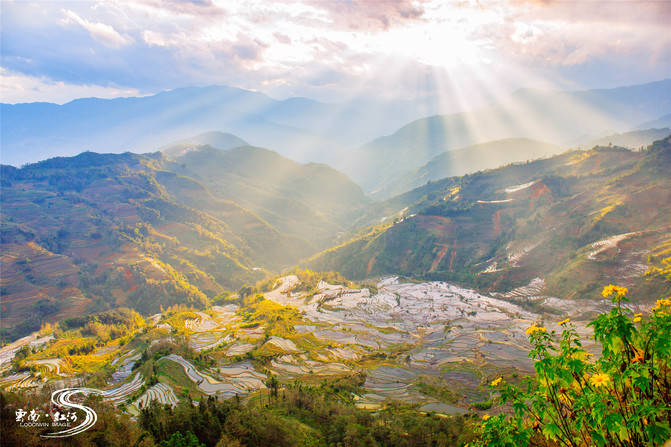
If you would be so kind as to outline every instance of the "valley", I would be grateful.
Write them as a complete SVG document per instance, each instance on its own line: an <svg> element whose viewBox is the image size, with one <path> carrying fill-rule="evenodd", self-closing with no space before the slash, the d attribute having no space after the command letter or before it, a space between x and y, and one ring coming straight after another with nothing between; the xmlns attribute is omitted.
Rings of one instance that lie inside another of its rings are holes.
<svg viewBox="0 0 671 447"><path fill-rule="evenodd" d="M669 270L671 135L639 151L611 146L569 151L547 156L464 175L440 178L380 202L370 198L349 178L327 165L295 163L272 151L247 145L218 149L208 143L241 143L230 135L211 133L147 154L83 154L51 159L19 169L2 165L2 346L0 350L0 389L14 407L18 399L51 399L53 405L71 407L86 402L84 422L61 433L11 431L30 445L40 445L45 436L96 436L114 420L135 440L140 428L157 440L168 437L159 420L183 424L215 413L229 424L233 415L243 425L256 421L250 429L212 424L197 433L200 440L211 431L210 445L230 437L258 445L278 436L286 446L345 437L330 430L342 414L365 421L361 429L378 433L380 423L402 439L423 439L421 427L441 425L432 435L463 444L484 430L478 421L512 414L497 384L519 388L538 378L543 343L555 352L555 337L563 336L561 357L591 370L612 359L612 351L595 336L604 317L665 322L671 283ZM504 147L538 148L538 141L509 140L461 150L465 153ZM98 429L90 425L94 411L109 419ZM180 433L192 433L196 423L189 422ZM452 163L438 162L435 176Z"/></svg>
<svg viewBox="0 0 671 447"><path fill-rule="evenodd" d="M566 318L584 322L609 308L598 303L598 291L604 281L621 283L634 292L633 312L648 311L652 302L642 297L670 294L668 272L669 209L652 203L670 203L669 174L671 143L668 137L639 152L615 147L596 147L433 182L382 202L370 202L356 185L328 166L296 163L268 150L246 146L222 150L200 143L230 136L210 134L195 142L172 146L174 159L160 153L108 155L87 153L71 158L56 158L19 169L3 166L2 279L3 331L7 343L1 354L7 389L35 386L42 380L88 380L95 369L143 405L156 398L172 405L185 389L198 395L234 396L263 389L268 378L275 375L283 382L363 374L365 393L356 404L372 410L392 396L411 403L464 410L478 400L488 400L482 388L492 370L532 372L524 329L538 321ZM103 328L67 335L71 328L90 326L91 315L107 315L119 307L134 315L122 342ZM182 372L188 381L147 382L155 373L134 373L139 355L153 355L165 345L169 354L154 359L158 368ZM277 277L274 272L300 262L316 272L338 272L343 275L315 273ZM67 356L30 355L18 364L14 359L21 347ZM42 332L45 327L65 335L64 341ZM152 392L134 396L143 384ZM355 288L345 277L368 285ZM452 382L448 392L440 386Z"/></svg>

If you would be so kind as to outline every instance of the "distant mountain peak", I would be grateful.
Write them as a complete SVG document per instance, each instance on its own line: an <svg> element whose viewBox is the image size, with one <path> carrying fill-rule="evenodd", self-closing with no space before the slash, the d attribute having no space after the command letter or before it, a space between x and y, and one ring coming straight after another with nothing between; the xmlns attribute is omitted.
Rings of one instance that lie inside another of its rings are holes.
<svg viewBox="0 0 671 447"><path fill-rule="evenodd" d="M206 146L216 149L222 150L226 150L237 147L250 145L246 141L232 134L219 131L211 131L202 133L189 138L171 143L161 148L160 151L170 158L176 158L182 156L191 151L200 149Z"/></svg>

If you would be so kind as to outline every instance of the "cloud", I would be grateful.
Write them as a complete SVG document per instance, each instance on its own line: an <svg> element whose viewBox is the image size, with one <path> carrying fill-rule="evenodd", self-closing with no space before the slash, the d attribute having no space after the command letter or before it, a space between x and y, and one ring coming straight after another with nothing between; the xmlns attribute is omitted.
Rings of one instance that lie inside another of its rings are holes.
<svg viewBox="0 0 671 447"><path fill-rule="evenodd" d="M227 15L225 8L218 6L213 0L136 0L131 4L127 4L123 7L155 12L161 15L166 14L172 14L205 18L213 18Z"/></svg>
<svg viewBox="0 0 671 447"><path fill-rule="evenodd" d="M291 43L291 38L288 36L284 34L277 32L276 31L273 35L277 41L278 43L290 45Z"/></svg>
<svg viewBox="0 0 671 447"><path fill-rule="evenodd" d="M73 24L77 24L87 30L94 39L107 46L114 48L118 48L122 46L127 45L133 42L132 38L125 37L118 33L112 26L98 22L91 22L81 17L71 10L63 10L64 17L62 23L66 25Z"/></svg>
<svg viewBox="0 0 671 447"><path fill-rule="evenodd" d="M366 0L332 1L313 0L308 2L315 7L326 11L334 26L356 31L369 32L384 30L410 22L420 20L424 13L422 1L408 0Z"/></svg>
<svg viewBox="0 0 671 447"><path fill-rule="evenodd" d="M72 93L76 86L98 86L104 91L121 88L147 93L190 85L225 84L243 88L256 89L275 96L308 94L326 100L336 100L356 94L387 95L432 94L445 87L428 76L443 76L454 86L484 77L491 89L525 86L540 79L584 85L613 82L633 83L671 76L671 36L664 26L671 21L671 2L645 2L634 7L625 2L586 2L502 0L316 0L259 2L230 0L110 0L86 2L3 2L3 26L0 30L3 46L2 66L10 73L44 81L39 92L64 82Z"/></svg>
<svg viewBox="0 0 671 447"><path fill-rule="evenodd" d="M142 37L145 43L150 46L167 47L172 43L168 40L166 40L165 36L150 30L146 30L142 32Z"/></svg>
<svg viewBox="0 0 671 447"><path fill-rule="evenodd" d="M598 58L613 59L636 55L638 62L646 65L659 63L660 53L668 54L671 47L671 36L668 32L668 25L671 21L671 2L649 2L633 4L629 2L617 2L602 0L583 2L568 2L552 0L516 0L508 9L501 6L510 4L506 2L495 2L502 10L502 21L491 24L488 30L490 39L496 43L498 48L510 56L528 62L534 61L557 66L572 66L585 64ZM649 56L639 59L644 53Z"/></svg>
<svg viewBox="0 0 671 447"><path fill-rule="evenodd" d="M14 73L0 67L0 96L3 102L11 103L44 101L62 104L79 97L91 97L108 98L136 96L142 94L137 89L114 87L104 87L96 85L80 85L57 81L53 81L47 78L28 76L18 73Z"/></svg>

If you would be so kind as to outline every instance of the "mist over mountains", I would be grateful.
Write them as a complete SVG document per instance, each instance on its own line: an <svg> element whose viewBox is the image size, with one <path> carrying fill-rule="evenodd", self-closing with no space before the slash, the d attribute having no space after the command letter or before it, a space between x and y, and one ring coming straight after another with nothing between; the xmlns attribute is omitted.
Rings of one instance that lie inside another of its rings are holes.
<svg viewBox="0 0 671 447"><path fill-rule="evenodd" d="M300 162L325 162L346 173L368 191L375 190L401 171L418 168L441 152L497 139L525 137L565 147L590 137L594 139L611 133L632 130L632 123L654 122L671 111L671 79L647 84L612 89L571 92L547 92L522 89L482 109L440 116L440 98L431 98L420 101L376 101L356 99L340 104L327 104L305 98L291 98L279 101L257 92L222 86L182 88L145 97L106 99L84 98L61 105L47 103L1 104L2 163L16 166L60 155L73 155L88 150L99 152L149 152L193 135L214 131L230 133L250 144L275 150L284 156Z"/></svg>
<svg viewBox="0 0 671 447"><path fill-rule="evenodd" d="M342 105L326 104L306 98L291 98L279 101L257 92L222 86L184 88L163 92L152 96L109 99L87 98L75 100L63 105L47 103L1 104L2 120L1 124L3 150L2 163L18 165L60 155L73 155L87 150L116 153L128 151L139 153L152 151L190 136L211 131L219 131L231 133L254 145L273 148L283 155L302 162L312 161L317 162L329 161L342 157L342 151L393 130L414 118L437 112L437 106L431 101L420 103L379 103L357 100Z"/></svg>
<svg viewBox="0 0 671 447"><path fill-rule="evenodd" d="M343 165L335 165L346 172L368 192L378 190L406 171L418 168L442 152L481 143L508 138L529 138L557 145L564 148L576 146L586 138L594 139L603 135L630 130L633 123L640 123L648 117L662 117L671 107L671 79L647 84L611 89L570 92L542 92L534 90L520 90L500 103L473 112L433 116L413 121L392 134L378 138L352 152ZM524 161L511 150L509 161ZM464 170L455 174L463 174L470 171Z"/></svg>

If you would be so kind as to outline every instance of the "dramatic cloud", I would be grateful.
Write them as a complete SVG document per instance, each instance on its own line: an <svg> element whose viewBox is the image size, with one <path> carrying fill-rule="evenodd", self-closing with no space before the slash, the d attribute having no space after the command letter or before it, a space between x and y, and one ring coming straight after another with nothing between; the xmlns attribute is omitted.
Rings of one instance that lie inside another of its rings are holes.
<svg viewBox="0 0 671 447"><path fill-rule="evenodd" d="M45 98L58 96L46 92L63 84L77 97L75 86L82 86L82 95L93 87L106 91L136 91L147 93L189 85L224 84L263 91L275 96L304 95L333 101L363 94L405 97L429 95L448 86L469 97L468 91L485 96L522 86L588 87L642 82L671 76L671 34L666 30L671 19L671 2L611 2L435 0L427 1L389 0L220 1L216 0L111 0L86 2L4 2L2 17L2 68L14 78L13 85L25 78L25 87L10 94L4 89L2 101L15 101L38 80Z"/></svg>
<svg viewBox="0 0 671 447"><path fill-rule="evenodd" d="M408 22L419 20L424 13L421 1L393 0L367 1L363 0L343 1L324 1L316 0L309 3L315 7L327 11L331 23L337 27L343 28L348 30L368 32L375 31L385 31L394 26L401 26Z"/></svg>
<svg viewBox="0 0 671 447"><path fill-rule="evenodd" d="M94 23L84 19L71 10L63 10L64 18L62 22L66 25L74 23L87 30L93 38L104 45L116 48L132 43L132 39L124 37L115 30L112 26L102 23Z"/></svg>

